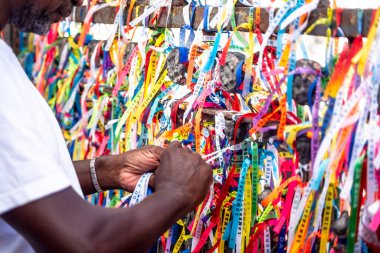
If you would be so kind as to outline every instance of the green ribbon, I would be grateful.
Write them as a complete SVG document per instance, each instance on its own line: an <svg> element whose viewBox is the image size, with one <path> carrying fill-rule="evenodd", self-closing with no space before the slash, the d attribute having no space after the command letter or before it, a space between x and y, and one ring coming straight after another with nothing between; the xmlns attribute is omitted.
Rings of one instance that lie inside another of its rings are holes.
<svg viewBox="0 0 380 253"><path fill-rule="evenodd" d="M259 164L258 159L258 146L256 142L251 142L252 158L252 168L251 172L252 184L252 204L251 211L252 209L251 223L251 227L253 227L255 222L255 219L257 215L258 191L257 184L258 186L258 168Z"/></svg>
<svg viewBox="0 0 380 253"><path fill-rule="evenodd" d="M362 155L356 162L354 170L354 173L353 186L351 190L351 214L349 220L348 232L347 241L347 253L354 253L357 232L357 228L359 212L360 191L361 181L361 176L363 164L365 156L366 155Z"/></svg>

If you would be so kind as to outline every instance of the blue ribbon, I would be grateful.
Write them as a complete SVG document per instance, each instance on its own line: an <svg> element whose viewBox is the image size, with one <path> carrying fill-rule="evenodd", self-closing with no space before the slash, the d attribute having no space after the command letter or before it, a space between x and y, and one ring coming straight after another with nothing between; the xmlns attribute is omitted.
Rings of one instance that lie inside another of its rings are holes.
<svg viewBox="0 0 380 253"><path fill-rule="evenodd" d="M235 248L237 231L238 230L240 215L241 215L243 200L244 188L247 171L250 165L250 159L246 158L245 159L243 163L240 175L238 189L235 201L233 202L232 209L232 215L233 219L232 221L230 238L229 242L229 246L231 249Z"/></svg>
<svg viewBox="0 0 380 253"><path fill-rule="evenodd" d="M244 61L240 61L237 66L236 71L236 83L237 87L235 88L237 88L242 84L243 80L243 69Z"/></svg>

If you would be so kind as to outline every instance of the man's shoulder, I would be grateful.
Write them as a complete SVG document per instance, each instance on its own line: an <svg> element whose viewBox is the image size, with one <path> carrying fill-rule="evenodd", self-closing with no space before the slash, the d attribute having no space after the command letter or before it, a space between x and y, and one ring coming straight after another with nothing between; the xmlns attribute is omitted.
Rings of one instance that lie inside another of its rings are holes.
<svg viewBox="0 0 380 253"><path fill-rule="evenodd" d="M0 77L2 80L5 76L8 77L20 77L24 78L25 74L23 69L12 49L2 40L0 38Z"/></svg>
<svg viewBox="0 0 380 253"><path fill-rule="evenodd" d="M15 58L17 61L17 58L10 47L6 44L6 42L1 39L0 40L0 62L7 63L5 62L13 61Z"/></svg>
<svg viewBox="0 0 380 253"><path fill-rule="evenodd" d="M30 85L31 83L27 77L23 69L16 56L13 52L11 48L2 40L0 40L0 91L1 95L5 96L10 95L14 93L20 93L21 91L25 92L25 85Z"/></svg>

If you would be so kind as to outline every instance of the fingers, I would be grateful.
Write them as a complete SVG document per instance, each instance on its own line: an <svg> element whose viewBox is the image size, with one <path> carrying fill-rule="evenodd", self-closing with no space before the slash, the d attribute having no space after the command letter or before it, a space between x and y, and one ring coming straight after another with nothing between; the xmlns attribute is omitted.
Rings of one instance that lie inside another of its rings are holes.
<svg viewBox="0 0 380 253"><path fill-rule="evenodd" d="M165 149L161 147L157 146L149 146L149 151L154 155L157 160L160 160L160 158L162 155Z"/></svg>
<svg viewBox="0 0 380 253"><path fill-rule="evenodd" d="M209 179L209 186L211 186L213 182L213 174L211 166L207 164L207 167L206 168L208 169Z"/></svg>
<svg viewBox="0 0 380 253"><path fill-rule="evenodd" d="M210 186L213 180L212 173L212 167L204 161L201 155L199 154L194 152L193 155L194 158L193 159L194 161L198 161L198 167L200 171L205 178L209 184L208 185Z"/></svg>
<svg viewBox="0 0 380 253"><path fill-rule="evenodd" d="M211 165L207 164L202 158L199 154L201 161L200 160L201 166L201 170L208 183L208 187L209 186L212 184L213 180L213 176L212 169Z"/></svg>
<svg viewBox="0 0 380 253"><path fill-rule="evenodd" d="M192 159L193 157L194 161L198 161L199 166L205 164L206 164L202 157L199 153L195 152L191 152L192 154Z"/></svg>
<svg viewBox="0 0 380 253"><path fill-rule="evenodd" d="M150 178L149 182L149 186L153 188L155 187L155 175L153 174Z"/></svg>
<svg viewBox="0 0 380 253"><path fill-rule="evenodd" d="M168 149L181 148L182 147L182 143L178 141L174 141L170 143L168 147Z"/></svg>
<svg viewBox="0 0 380 253"><path fill-rule="evenodd" d="M189 153L193 153L193 151L191 150L192 149L186 146L183 147L183 148L185 152Z"/></svg>
<svg viewBox="0 0 380 253"><path fill-rule="evenodd" d="M208 164L204 162L203 167L202 165L202 169L206 178L208 179L210 185L211 185L213 178L212 171L212 167Z"/></svg>
<svg viewBox="0 0 380 253"><path fill-rule="evenodd" d="M189 147L185 146L184 147L180 141L174 141L172 142L171 142L167 149L170 150L176 149L180 149L184 151L185 153L190 154L188 153L193 153L193 152Z"/></svg>

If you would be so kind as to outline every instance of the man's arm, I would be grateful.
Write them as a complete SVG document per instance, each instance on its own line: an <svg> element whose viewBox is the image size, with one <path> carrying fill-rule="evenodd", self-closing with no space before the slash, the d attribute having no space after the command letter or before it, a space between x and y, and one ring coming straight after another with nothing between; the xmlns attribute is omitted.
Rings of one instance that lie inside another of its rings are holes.
<svg viewBox="0 0 380 253"><path fill-rule="evenodd" d="M70 188L40 200L29 204L3 215L4 219L28 240L37 252L76 252L80 253L93 252L143 252L148 249L163 232L180 217L185 214L186 206L180 195L175 196L171 193L158 192L149 197L140 204L130 208L122 209L107 209L89 205L76 194L73 189Z"/></svg>
<svg viewBox="0 0 380 253"><path fill-rule="evenodd" d="M172 143L162 156L161 163L156 172L156 192L136 206L124 209L107 209L90 205L84 201L70 188L18 208L2 215L5 220L25 237L38 252L143 252L149 248L161 234L173 224L176 220L190 211L205 198L212 180L211 168L206 165L200 156L183 147L178 143Z"/></svg>

